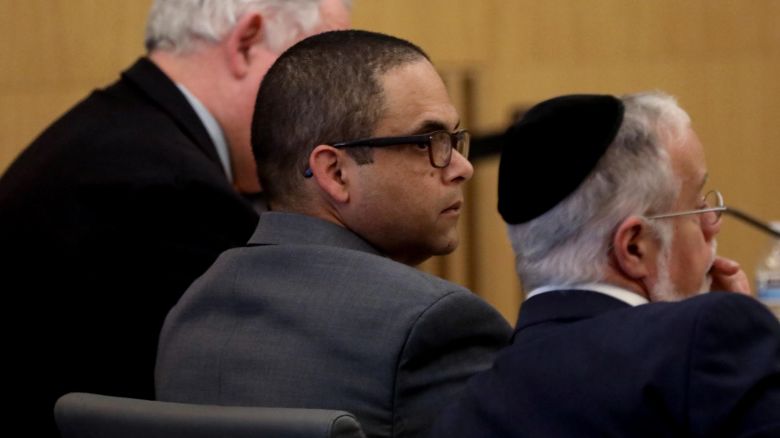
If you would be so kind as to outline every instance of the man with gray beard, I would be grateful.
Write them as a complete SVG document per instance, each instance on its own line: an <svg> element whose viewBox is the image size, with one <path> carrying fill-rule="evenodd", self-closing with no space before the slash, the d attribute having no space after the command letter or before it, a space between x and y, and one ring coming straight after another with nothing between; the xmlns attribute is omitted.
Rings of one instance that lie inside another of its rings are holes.
<svg viewBox="0 0 780 438"><path fill-rule="evenodd" d="M715 240L725 208L720 192L706 188L707 171L702 148L686 114L670 96L656 92L617 97L602 95L573 95L556 97L535 106L507 132L499 172L499 211L506 222L517 260L517 270L528 293L520 313L512 345L502 352L493 368L472 378L463 398L451 405L438 420L434 437L605 437L693 437L780 436L780 325L767 309L751 297L747 278L736 262L715 255Z"/></svg>

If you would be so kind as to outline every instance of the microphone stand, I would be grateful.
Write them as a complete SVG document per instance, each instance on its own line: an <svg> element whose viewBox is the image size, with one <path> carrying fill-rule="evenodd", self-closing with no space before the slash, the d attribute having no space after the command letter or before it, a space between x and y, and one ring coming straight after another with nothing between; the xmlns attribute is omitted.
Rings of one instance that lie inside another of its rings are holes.
<svg viewBox="0 0 780 438"><path fill-rule="evenodd" d="M767 224L744 212L732 206L728 206L724 212L756 228L776 238L780 238L780 231L777 230L771 227Z"/></svg>

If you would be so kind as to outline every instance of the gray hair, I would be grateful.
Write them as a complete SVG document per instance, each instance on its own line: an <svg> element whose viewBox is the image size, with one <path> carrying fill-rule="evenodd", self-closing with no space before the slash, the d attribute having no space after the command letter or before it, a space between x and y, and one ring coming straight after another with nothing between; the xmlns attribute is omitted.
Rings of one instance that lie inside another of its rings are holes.
<svg viewBox="0 0 780 438"><path fill-rule="evenodd" d="M681 183L672 171L670 160L664 144L684 138L691 119L677 104L675 98L660 92L650 92L623 96L621 100L625 107L624 119L616 137L593 171L577 190L551 210L527 223L508 226L509 237L517 258L517 271L526 290L545 285L567 285L602 281L607 264L614 232L621 222L631 215L649 215L671 208L679 192ZM660 223L651 227L664 245L668 245L671 235Z"/></svg>
<svg viewBox="0 0 780 438"><path fill-rule="evenodd" d="M193 51L198 42L207 42L216 43L226 36L244 14L251 11L261 12L264 18L264 37L270 50L279 53L294 41L300 35L310 33L320 22L319 0L155 0L150 11L146 28L145 45L148 51L157 50L165 50L180 53L187 53Z"/></svg>

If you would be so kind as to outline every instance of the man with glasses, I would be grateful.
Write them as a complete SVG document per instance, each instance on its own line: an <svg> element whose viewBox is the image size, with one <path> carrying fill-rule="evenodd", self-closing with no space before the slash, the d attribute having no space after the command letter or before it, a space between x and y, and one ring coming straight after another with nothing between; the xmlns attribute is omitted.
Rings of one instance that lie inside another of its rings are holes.
<svg viewBox="0 0 780 438"><path fill-rule="evenodd" d="M736 263L715 255L715 240L725 206L720 192L706 190L707 170L701 145L686 114L671 97L660 92L624 96L584 95L561 96L538 104L507 132L499 170L499 211L507 224L510 239L517 256L517 269L528 295L520 313L512 345L500 354L493 368L472 378L461 400L446 409L435 427L434 437L693 437L780 436L780 326L768 310L750 296L745 275Z"/></svg>
<svg viewBox="0 0 780 438"><path fill-rule="evenodd" d="M453 252L458 242L456 227L463 203L462 187L474 171L467 158L469 140L440 78L424 52L411 43L390 36L362 31L327 32L300 42L283 54L264 77L255 107L252 141L260 180L270 203L247 247L227 251L190 288L168 316L162 332L156 372L157 396L164 400L202 403L343 409L355 414L369 437L422 436L441 407L461 390L469 376L490 366L497 350L507 344L512 329L493 308L464 288L410 267L436 254Z"/></svg>

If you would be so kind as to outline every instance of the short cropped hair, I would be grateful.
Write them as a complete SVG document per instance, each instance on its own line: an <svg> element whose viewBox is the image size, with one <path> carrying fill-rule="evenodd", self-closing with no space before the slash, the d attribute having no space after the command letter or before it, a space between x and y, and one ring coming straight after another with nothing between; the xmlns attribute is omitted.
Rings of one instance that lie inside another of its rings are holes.
<svg viewBox="0 0 780 438"><path fill-rule="evenodd" d="M607 263L613 234L621 222L631 215L649 215L662 212L672 207L679 193L681 183L674 174L664 144L684 138L690 123L689 116L677 104L674 98L659 91L622 96L621 100L625 107L623 122L614 140L593 171L577 190L551 210L527 223L508 226L509 237L516 255L517 270L526 291L544 285L562 286L602 281ZM662 230L654 230L661 241L668 240Z"/></svg>
<svg viewBox="0 0 780 438"><path fill-rule="evenodd" d="M280 52L301 35L310 33L321 21L319 6L320 0L155 0L150 10L147 22L145 44L148 51L157 50L165 50L180 53L192 52L200 41L214 43L225 37L243 15L250 11L261 12L265 20L263 28L265 41L271 51Z"/></svg>
<svg viewBox="0 0 780 438"><path fill-rule="evenodd" d="M396 67L429 59L422 49L407 41L379 33L357 30L344 30L327 32L304 39L283 53L267 73L262 82L256 102L252 126L252 147L258 166L258 175L264 191L271 201L293 196L300 185L312 150L317 145L357 139L371 136L384 110L385 102L381 75ZM361 165L371 161L370 150L359 148L347 150Z"/></svg>

